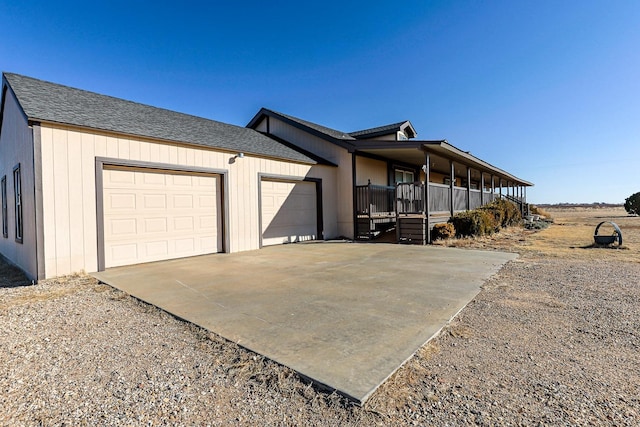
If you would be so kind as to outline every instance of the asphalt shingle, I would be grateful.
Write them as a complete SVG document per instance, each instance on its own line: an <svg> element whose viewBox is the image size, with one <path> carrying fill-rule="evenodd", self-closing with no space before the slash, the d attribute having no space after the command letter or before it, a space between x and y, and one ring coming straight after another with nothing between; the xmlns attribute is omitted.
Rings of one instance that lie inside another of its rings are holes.
<svg viewBox="0 0 640 427"><path fill-rule="evenodd" d="M129 101L11 73L4 73L4 77L12 89L29 120L64 124L182 143L293 161L316 164L315 160L298 151L252 129L232 125L212 120Z"/></svg>

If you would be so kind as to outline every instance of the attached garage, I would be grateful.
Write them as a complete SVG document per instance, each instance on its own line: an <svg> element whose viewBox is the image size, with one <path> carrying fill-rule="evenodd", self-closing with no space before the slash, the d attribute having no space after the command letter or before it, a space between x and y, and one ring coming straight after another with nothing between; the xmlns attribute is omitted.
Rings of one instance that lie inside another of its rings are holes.
<svg viewBox="0 0 640 427"><path fill-rule="evenodd" d="M101 181L101 211L102 219L103 253L99 255L104 268L215 253L223 251L222 176L218 174L187 171L134 167L108 164L102 167Z"/></svg>
<svg viewBox="0 0 640 427"><path fill-rule="evenodd" d="M263 177L260 181L260 207L261 229L261 245L265 246L311 240L322 239L322 213L321 182L317 180L291 180Z"/></svg>

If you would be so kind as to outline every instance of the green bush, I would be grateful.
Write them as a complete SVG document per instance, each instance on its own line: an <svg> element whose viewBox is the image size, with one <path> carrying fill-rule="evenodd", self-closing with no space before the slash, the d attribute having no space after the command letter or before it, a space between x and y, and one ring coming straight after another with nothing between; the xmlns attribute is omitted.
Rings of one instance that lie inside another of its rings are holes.
<svg viewBox="0 0 640 427"><path fill-rule="evenodd" d="M455 226L451 223L439 223L435 224L431 232L432 240L436 240L445 239L451 238L455 236Z"/></svg>
<svg viewBox="0 0 640 427"><path fill-rule="evenodd" d="M640 192L638 192L625 199L625 202L624 207L627 212L632 215L640 215Z"/></svg>

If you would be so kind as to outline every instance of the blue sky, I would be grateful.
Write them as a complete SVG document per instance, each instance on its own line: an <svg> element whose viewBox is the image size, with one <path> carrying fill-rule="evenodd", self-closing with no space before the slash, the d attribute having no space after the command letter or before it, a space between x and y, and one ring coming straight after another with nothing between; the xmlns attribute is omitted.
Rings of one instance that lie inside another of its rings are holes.
<svg viewBox="0 0 640 427"><path fill-rule="evenodd" d="M450 143L535 184L528 192L529 200L538 203L575 202L620 202L640 189L640 1L408 1L234 2L40 1L23 2L0 0L0 69L243 126L263 106L347 132L408 119L412 121L420 139L447 139Z"/></svg>

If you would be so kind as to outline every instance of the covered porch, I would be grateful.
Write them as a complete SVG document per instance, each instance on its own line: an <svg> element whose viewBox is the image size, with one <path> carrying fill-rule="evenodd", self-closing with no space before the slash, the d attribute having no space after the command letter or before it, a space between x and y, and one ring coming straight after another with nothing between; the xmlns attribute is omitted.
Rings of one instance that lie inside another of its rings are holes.
<svg viewBox="0 0 640 427"><path fill-rule="evenodd" d="M526 200L526 188L533 185L477 158L469 153L460 150L444 141L413 141L368 141L358 144L353 153L354 199L354 234L357 239L371 239L388 230L395 229L397 242L419 244L431 243L431 230L435 224L448 221L455 213L480 207L498 198L504 198L516 204L523 215L529 214ZM380 173L380 167L386 167L386 173Z"/></svg>

